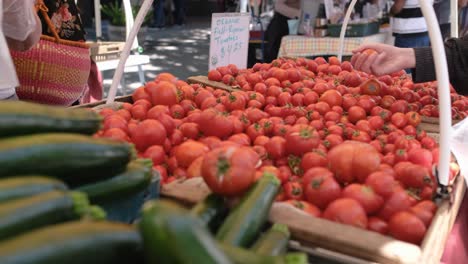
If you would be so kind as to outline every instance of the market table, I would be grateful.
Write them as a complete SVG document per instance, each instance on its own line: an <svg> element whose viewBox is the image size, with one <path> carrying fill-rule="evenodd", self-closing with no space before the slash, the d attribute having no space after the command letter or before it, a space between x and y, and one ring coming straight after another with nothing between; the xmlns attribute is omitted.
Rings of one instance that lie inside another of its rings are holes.
<svg viewBox="0 0 468 264"><path fill-rule="evenodd" d="M336 55L339 49L340 39L337 37L311 37L294 35L290 35L282 38L281 44L278 57L308 57L330 55ZM365 43L376 42L380 43L393 44L393 38L390 32L382 32L380 33L363 37L346 37L344 43L344 48L343 55L348 56L352 55L352 50Z"/></svg>

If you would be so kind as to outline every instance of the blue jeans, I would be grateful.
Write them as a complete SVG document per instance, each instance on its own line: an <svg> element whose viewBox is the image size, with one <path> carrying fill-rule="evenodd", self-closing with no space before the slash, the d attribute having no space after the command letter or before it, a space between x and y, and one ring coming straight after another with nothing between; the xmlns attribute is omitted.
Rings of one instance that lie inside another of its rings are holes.
<svg viewBox="0 0 468 264"><path fill-rule="evenodd" d="M177 25L183 25L185 22L185 0L174 0L174 22Z"/></svg>
<svg viewBox="0 0 468 264"><path fill-rule="evenodd" d="M397 34L395 37L395 45L396 47L405 48L426 47L430 46L430 41L428 33L424 34L420 34L414 35L410 34L410 35L401 34Z"/></svg>
<svg viewBox="0 0 468 264"><path fill-rule="evenodd" d="M153 21L152 26L156 27L161 28L165 26L165 21L164 4L164 0L155 0L153 3Z"/></svg>

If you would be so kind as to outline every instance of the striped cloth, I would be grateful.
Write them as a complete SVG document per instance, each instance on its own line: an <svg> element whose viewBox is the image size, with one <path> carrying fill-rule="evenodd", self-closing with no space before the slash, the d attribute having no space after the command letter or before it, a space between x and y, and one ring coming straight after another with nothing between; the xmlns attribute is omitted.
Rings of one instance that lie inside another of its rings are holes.
<svg viewBox="0 0 468 264"><path fill-rule="evenodd" d="M278 57L306 57L330 55L336 55L338 52L340 43L339 38L326 37L320 38L309 37L303 36L292 35L288 36L284 36L282 40ZM343 55L348 56L352 55L352 50L358 47L362 44L371 42L375 42L391 44L392 39L391 33L387 32L364 37L345 38L344 45Z"/></svg>

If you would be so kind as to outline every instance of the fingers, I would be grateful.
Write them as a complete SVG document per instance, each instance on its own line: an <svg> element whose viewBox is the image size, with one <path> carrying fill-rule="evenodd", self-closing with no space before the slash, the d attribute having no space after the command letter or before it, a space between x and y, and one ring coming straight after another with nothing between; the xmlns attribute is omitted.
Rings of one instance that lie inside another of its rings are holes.
<svg viewBox="0 0 468 264"><path fill-rule="evenodd" d="M385 44L377 43L366 43L368 44L363 44L361 45L357 48L351 51L354 53L360 53L367 49L372 49L378 52L379 53L384 51L391 46Z"/></svg>
<svg viewBox="0 0 468 264"><path fill-rule="evenodd" d="M387 66L386 66L385 62L387 55L387 53L386 52L382 52L376 56L371 66L370 65L370 70L374 75L379 76L388 74L394 72L392 69Z"/></svg>
<svg viewBox="0 0 468 264"><path fill-rule="evenodd" d="M361 71L371 74L372 72L371 68L374 64L376 59L377 59L378 55L378 53L374 53L370 55L369 54L366 60L362 62L361 66Z"/></svg>
<svg viewBox="0 0 468 264"><path fill-rule="evenodd" d="M364 65L366 61L369 57L369 55L364 53L361 53L357 58L355 61L354 65L353 65L355 69L362 71L364 71L363 70L362 66Z"/></svg>
<svg viewBox="0 0 468 264"><path fill-rule="evenodd" d="M358 52L354 54L353 55L351 58L350 62L353 66L354 67L356 61L361 54L362 53Z"/></svg>

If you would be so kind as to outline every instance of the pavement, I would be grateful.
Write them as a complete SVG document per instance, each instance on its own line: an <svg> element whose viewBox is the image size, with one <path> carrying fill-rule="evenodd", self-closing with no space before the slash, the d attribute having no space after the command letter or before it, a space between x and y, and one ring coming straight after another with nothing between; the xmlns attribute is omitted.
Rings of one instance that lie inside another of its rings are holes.
<svg viewBox="0 0 468 264"><path fill-rule="evenodd" d="M167 72L171 73L182 80L186 80L188 77L198 75L206 75L208 70L208 63L211 20L211 16L203 17L188 17L186 26L170 26L163 29L147 28L145 39L139 43L143 48L143 54L150 56L150 64L144 65L143 69L146 82L153 80L160 72ZM124 95L123 91L129 94L135 89L142 85L139 80L137 67L127 67L125 70L125 89L119 89L117 95ZM102 71L105 97L106 96L112 82L114 70Z"/></svg>

